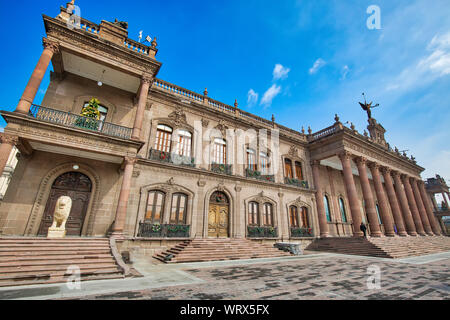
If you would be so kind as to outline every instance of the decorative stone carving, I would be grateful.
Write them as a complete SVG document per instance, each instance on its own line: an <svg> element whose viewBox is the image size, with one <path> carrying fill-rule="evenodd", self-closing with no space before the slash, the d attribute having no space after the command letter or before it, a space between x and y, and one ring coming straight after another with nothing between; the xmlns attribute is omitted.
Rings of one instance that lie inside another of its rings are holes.
<svg viewBox="0 0 450 320"><path fill-rule="evenodd" d="M132 177L134 178L138 178L140 175L141 171L139 170L134 170L133 173Z"/></svg>
<svg viewBox="0 0 450 320"><path fill-rule="evenodd" d="M18 136L10 135L2 133L0 133L0 142L2 143L9 144L14 146L14 145L18 144L19 140Z"/></svg>
<svg viewBox="0 0 450 320"><path fill-rule="evenodd" d="M207 128L209 124L209 121L203 118L201 120L202 126L203 128Z"/></svg>
<svg viewBox="0 0 450 320"><path fill-rule="evenodd" d="M48 49L52 51L55 54L59 52L59 44L56 42L50 40L46 38L43 38L43 45L44 49Z"/></svg>
<svg viewBox="0 0 450 320"><path fill-rule="evenodd" d="M214 128L220 131L222 135L222 137L226 137L226 130L229 128L225 125L225 121L222 119L220 119L218 125Z"/></svg>
<svg viewBox="0 0 450 320"><path fill-rule="evenodd" d="M298 157L298 148L295 146L293 144L290 148L289 152L287 153L291 156Z"/></svg>
<svg viewBox="0 0 450 320"><path fill-rule="evenodd" d="M48 228L48 233L47 238L64 238L66 234L65 226L71 211L72 205L72 199L67 196L61 196L56 203L54 214L53 223L49 229Z"/></svg>
<svg viewBox="0 0 450 320"><path fill-rule="evenodd" d="M174 179L172 176L167 182L168 185L174 185Z"/></svg>
<svg viewBox="0 0 450 320"><path fill-rule="evenodd" d="M183 110L181 106L178 106L175 111L171 113L168 117L168 118L174 122L176 126L180 126L186 124L187 124L186 115Z"/></svg>

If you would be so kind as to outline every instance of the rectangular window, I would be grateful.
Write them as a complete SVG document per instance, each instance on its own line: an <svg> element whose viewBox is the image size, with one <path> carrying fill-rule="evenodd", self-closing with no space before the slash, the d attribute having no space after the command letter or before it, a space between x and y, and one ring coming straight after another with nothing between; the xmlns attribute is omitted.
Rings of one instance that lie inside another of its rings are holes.
<svg viewBox="0 0 450 320"><path fill-rule="evenodd" d="M147 210L145 218L145 220L149 221L152 223L162 223L163 219L164 202L165 194L159 191L151 191L148 195L147 206Z"/></svg>
<svg viewBox="0 0 450 320"><path fill-rule="evenodd" d="M213 162L217 163L218 164L226 164L226 143L224 140L220 139L216 139L214 143L213 156Z"/></svg>
<svg viewBox="0 0 450 320"><path fill-rule="evenodd" d="M295 167L297 178L297 179L301 181L304 180L303 177L302 164L299 162L295 162Z"/></svg>
<svg viewBox="0 0 450 320"><path fill-rule="evenodd" d="M156 139L155 144L155 149L164 152L170 152L171 150L172 130L171 128L163 125L159 125L157 131Z"/></svg>
<svg viewBox="0 0 450 320"><path fill-rule="evenodd" d="M285 177L292 179L293 177L292 163L290 159L285 159Z"/></svg>
<svg viewBox="0 0 450 320"><path fill-rule="evenodd" d="M261 172L264 176L265 175L269 174L270 165L269 160L269 158L267 154L263 153L260 154Z"/></svg>
<svg viewBox="0 0 450 320"><path fill-rule="evenodd" d="M263 216L264 220L263 222L265 226L273 226L273 207L271 204L267 203L265 204L264 205L264 214Z"/></svg>

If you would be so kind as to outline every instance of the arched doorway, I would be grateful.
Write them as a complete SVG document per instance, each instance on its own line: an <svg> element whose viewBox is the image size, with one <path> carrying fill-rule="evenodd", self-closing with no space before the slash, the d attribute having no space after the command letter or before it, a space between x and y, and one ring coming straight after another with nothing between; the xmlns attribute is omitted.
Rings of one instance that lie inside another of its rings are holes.
<svg viewBox="0 0 450 320"><path fill-rule="evenodd" d="M60 176L54 181L46 206L39 230L38 235L42 236L46 236L53 221L54 210L57 200L62 196L69 196L72 200L72 207L66 226L66 236L80 236L81 234L86 214L92 190L92 181L85 175L78 172L68 172Z"/></svg>
<svg viewBox="0 0 450 320"><path fill-rule="evenodd" d="M217 238L220 237L229 237L229 200L227 196L222 192L216 191L211 195L209 203L208 222L208 236Z"/></svg>

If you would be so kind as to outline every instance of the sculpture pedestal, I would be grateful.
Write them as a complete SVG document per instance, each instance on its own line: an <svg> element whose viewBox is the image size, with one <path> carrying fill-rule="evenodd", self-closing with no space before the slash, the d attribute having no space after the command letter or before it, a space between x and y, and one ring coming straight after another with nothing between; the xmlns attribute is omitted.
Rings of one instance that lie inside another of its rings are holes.
<svg viewBox="0 0 450 320"><path fill-rule="evenodd" d="M57 228L49 228L47 238L64 238L66 235L66 231L65 229Z"/></svg>

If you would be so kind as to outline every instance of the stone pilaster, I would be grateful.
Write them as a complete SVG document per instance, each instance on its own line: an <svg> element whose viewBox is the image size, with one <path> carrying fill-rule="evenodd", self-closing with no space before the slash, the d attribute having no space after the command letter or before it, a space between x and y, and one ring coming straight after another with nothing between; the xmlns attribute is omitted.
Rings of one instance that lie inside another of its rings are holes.
<svg viewBox="0 0 450 320"><path fill-rule="evenodd" d="M138 104L132 135L132 139L136 140L140 140L141 138L142 123L143 123L145 109L147 104L148 92L153 79L152 77L144 76L141 79L141 84L140 88Z"/></svg>
<svg viewBox="0 0 450 320"><path fill-rule="evenodd" d="M371 171L375 189L378 201L381 218L384 228L386 236L395 236L395 233L392 219L389 213L389 206L383 187L380 176L379 165L375 163L369 163L369 167Z"/></svg>
<svg viewBox="0 0 450 320"><path fill-rule="evenodd" d="M391 174L391 169L383 167L381 169L385 182L386 192L388 197L397 231L399 236L406 236L407 234L404 221L402 215L395 190L393 184Z"/></svg>
<svg viewBox="0 0 450 320"><path fill-rule="evenodd" d="M41 83L49 65L53 55L59 51L59 47L58 43L51 41L46 38L43 38L43 43L44 49L42 54L34 70L24 91L15 111L24 114L28 114L31 106L38 91Z"/></svg>
<svg viewBox="0 0 450 320"><path fill-rule="evenodd" d="M406 195L409 205L410 209L416 229L417 233L423 236L427 234L425 232L424 230L420 216L415 200L412 189L410 184L409 177L405 175L401 175L401 176L405 190Z"/></svg>
<svg viewBox="0 0 450 320"><path fill-rule="evenodd" d="M412 178L411 177L410 182L414 196L422 224L426 233L429 235L434 235L432 231L426 211L425 207L422 200L416 179Z"/></svg>
<svg viewBox="0 0 450 320"><path fill-rule="evenodd" d="M425 186L423 181L419 181L418 184L420 194L425 207L426 212L434 234L437 235L441 235L441 229L436 218L434 214L433 209L430 203L430 200L426 191Z"/></svg>
<svg viewBox="0 0 450 320"><path fill-rule="evenodd" d="M381 237L382 233L381 232L377 214L374 200L368 177L366 159L358 156L355 160L358 170L360 178L361 188L362 188L365 205L365 209L369 219L370 230L371 232L371 236L376 237Z"/></svg>
<svg viewBox="0 0 450 320"><path fill-rule="evenodd" d="M353 222L353 232L354 236L362 236L363 234L360 227L362 220L360 206L358 198L354 181L353 174L351 166L351 154L347 152L343 152L338 155L341 161L343 168L344 181L347 194L349 200L351 213Z"/></svg>
<svg viewBox="0 0 450 320"><path fill-rule="evenodd" d="M328 225L325 212L325 209L323 201L323 191L320 180L320 163L319 159L311 162L312 167L314 184L316 191L316 203L320 232L320 237L328 237L329 235Z"/></svg>
<svg viewBox="0 0 450 320"><path fill-rule="evenodd" d="M13 148L18 142L19 141L18 136L15 136L3 133L0 133L0 143L1 141L0 150L0 176L2 174L7 163Z"/></svg>
<svg viewBox="0 0 450 320"><path fill-rule="evenodd" d="M124 161L124 170L121 188L119 196L118 206L117 207L114 225L112 231L113 231L112 235L119 237L123 236L123 232L125 224L126 219L128 199L129 197L134 166L137 159L127 157Z"/></svg>
<svg viewBox="0 0 450 320"><path fill-rule="evenodd" d="M412 236L417 236L416 228L412 217L403 185L400 178L400 174L396 171L392 172L394 178L396 194L400 205L408 234Z"/></svg>

